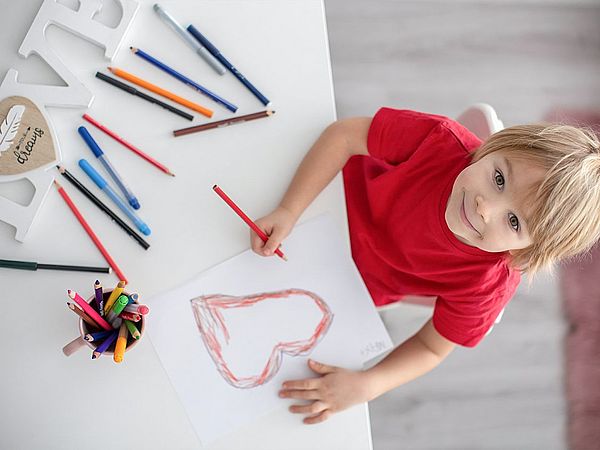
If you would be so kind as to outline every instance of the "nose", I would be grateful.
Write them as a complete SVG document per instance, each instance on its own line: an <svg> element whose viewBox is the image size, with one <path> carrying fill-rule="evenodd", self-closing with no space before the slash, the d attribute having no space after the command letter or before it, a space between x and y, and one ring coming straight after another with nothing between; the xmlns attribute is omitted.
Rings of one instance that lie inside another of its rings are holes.
<svg viewBox="0 0 600 450"><path fill-rule="evenodd" d="M482 195L476 195L475 200L476 206L476 210L477 214L481 217L484 223L487 223L489 218L489 214L488 205L487 201L484 199Z"/></svg>

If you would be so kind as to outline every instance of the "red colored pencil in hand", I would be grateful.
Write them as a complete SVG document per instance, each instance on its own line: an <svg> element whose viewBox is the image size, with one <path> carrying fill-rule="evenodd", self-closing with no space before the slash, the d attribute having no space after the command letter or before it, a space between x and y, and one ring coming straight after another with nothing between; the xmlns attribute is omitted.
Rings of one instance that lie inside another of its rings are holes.
<svg viewBox="0 0 600 450"><path fill-rule="evenodd" d="M269 238L239 207L234 203L232 199L227 196L217 185L213 185L213 190L229 205L248 226L264 241L262 242L267 242ZM281 250L278 247L275 251L276 254L285 261L287 261L287 259Z"/></svg>
<svg viewBox="0 0 600 450"><path fill-rule="evenodd" d="M87 222L83 217L69 196L59 183L55 179L54 183L57 188L59 193L71 210L87 233L103 256L109 265L113 268L119 279L127 282L127 279L98 238Z"/></svg>

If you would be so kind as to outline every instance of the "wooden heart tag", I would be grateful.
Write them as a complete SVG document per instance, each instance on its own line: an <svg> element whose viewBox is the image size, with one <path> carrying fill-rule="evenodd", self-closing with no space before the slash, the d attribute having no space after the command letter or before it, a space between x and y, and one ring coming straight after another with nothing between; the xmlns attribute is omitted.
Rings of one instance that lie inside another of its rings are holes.
<svg viewBox="0 0 600 450"><path fill-rule="evenodd" d="M58 161L58 157L48 123L43 114L32 101L24 97L18 96L12 96L0 101L0 180L4 177L26 173Z"/></svg>

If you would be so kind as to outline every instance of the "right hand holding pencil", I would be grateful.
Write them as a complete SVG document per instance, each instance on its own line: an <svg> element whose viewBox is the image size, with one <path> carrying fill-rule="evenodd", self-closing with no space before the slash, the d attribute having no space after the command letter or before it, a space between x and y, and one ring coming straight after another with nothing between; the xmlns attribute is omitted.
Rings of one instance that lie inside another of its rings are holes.
<svg viewBox="0 0 600 450"><path fill-rule="evenodd" d="M273 212L255 221L255 224L270 237L265 243L254 231L250 230L251 246L254 252L262 256L272 256L283 240L289 235L295 224L297 219L289 210L280 206L276 208Z"/></svg>

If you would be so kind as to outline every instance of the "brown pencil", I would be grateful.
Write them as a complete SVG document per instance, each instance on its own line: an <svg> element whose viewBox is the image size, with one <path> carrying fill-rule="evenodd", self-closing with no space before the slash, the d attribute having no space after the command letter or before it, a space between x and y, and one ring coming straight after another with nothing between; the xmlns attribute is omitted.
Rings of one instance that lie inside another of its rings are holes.
<svg viewBox="0 0 600 450"><path fill-rule="evenodd" d="M87 314L80 308L75 305L75 304L68 302L67 301L67 306L74 312L79 316L89 325L95 328L100 329L101 327Z"/></svg>
<svg viewBox="0 0 600 450"><path fill-rule="evenodd" d="M173 131L175 137L181 136L193 133L227 126L248 121L266 117L273 115L276 111L269 110L259 112L240 116L213 122L191 127L180 129Z"/></svg>

